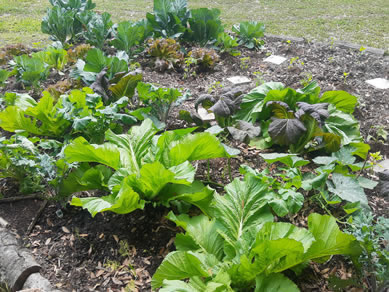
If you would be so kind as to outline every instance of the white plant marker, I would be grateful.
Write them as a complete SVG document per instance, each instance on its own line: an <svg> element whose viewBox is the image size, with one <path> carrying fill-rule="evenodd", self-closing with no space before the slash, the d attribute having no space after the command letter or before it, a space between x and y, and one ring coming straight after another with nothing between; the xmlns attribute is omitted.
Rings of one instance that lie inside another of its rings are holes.
<svg viewBox="0 0 389 292"><path fill-rule="evenodd" d="M389 80L382 78L376 78L374 79L373 79L365 81L367 83L379 89L388 89L389 87Z"/></svg>
<svg viewBox="0 0 389 292"><path fill-rule="evenodd" d="M241 76L234 76L226 79L234 85L241 85L246 84L251 82L251 79L247 78L249 77Z"/></svg>
<svg viewBox="0 0 389 292"><path fill-rule="evenodd" d="M377 163L373 168L374 171L377 175L380 172L382 172L386 170L389 170L389 159L387 159Z"/></svg>
<svg viewBox="0 0 389 292"><path fill-rule="evenodd" d="M288 60L284 57L275 55L272 55L267 58L263 60L266 62L268 62L278 65L282 64L285 60Z"/></svg>

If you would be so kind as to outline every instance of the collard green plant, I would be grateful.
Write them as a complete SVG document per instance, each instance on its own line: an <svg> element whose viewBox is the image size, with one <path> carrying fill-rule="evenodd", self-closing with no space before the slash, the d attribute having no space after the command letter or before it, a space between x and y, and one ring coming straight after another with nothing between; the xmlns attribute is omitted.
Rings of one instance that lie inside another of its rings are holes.
<svg viewBox="0 0 389 292"><path fill-rule="evenodd" d="M267 184L251 184L252 176L246 176L244 182L236 179L226 187L226 194L222 196L215 194L211 218L202 215L190 218L186 215L176 216L170 212L168 218L184 229L186 233L177 235L175 243L177 250L168 254L152 278L152 285L154 289L162 287L161 291L173 291L183 289L191 291L205 291L212 288L218 288L222 291L246 291L254 288L258 291L269 291L272 287L278 291L299 291L296 285L280 272L291 269L297 273L301 270L301 265L311 261L323 262L329 259L333 254L359 255L360 248L356 241L354 236L346 234L340 231L334 217L311 214L308 218L308 229L300 228L288 223L273 223L273 217L265 200L261 200L267 193Z"/></svg>
<svg viewBox="0 0 389 292"><path fill-rule="evenodd" d="M53 40L59 41L64 45L69 41L74 41L76 36L87 26L87 18L89 21L94 13L91 10L95 8L96 5L90 0L50 0L52 7L47 10L47 13L42 20L41 27L42 32L50 35Z"/></svg>
<svg viewBox="0 0 389 292"><path fill-rule="evenodd" d="M146 119L141 125L132 127L128 134L116 135L108 129L105 137L107 142L101 145L90 144L82 137L77 138L64 149L65 158L68 163L97 163L114 170L113 175L109 177L106 184L94 185L92 189L109 190L110 194L106 196L81 198L73 197L71 204L85 208L94 216L99 212L110 211L121 214L129 213L136 209L142 208L146 202L154 201L167 204L169 201L178 199L196 205L206 213L209 205L204 202L209 202L214 192L207 188L196 186L195 192L192 185L194 181L195 169L190 163L190 161L230 156L222 145L213 134L205 133L190 134L194 129L183 129L164 132L161 136L156 136L158 130L150 119ZM96 172L89 177L89 181L95 181L94 177L102 177L102 173ZM189 187L183 193L174 188L181 189L182 185ZM71 190L76 190L78 186L76 184ZM65 180L64 184L71 184ZM86 187L81 185L80 189Z"/></svg>
<svg viewBox="0 0 389 292"><path fill-rule="evenodd" d="M205 8L201 8L197 9L191 9L191 16L189 19L189 28L185 34L184 39L200 44L202 46L210 45L216 42L217 38L220 33L224 32L224 28L220 19L220 10L216 8L211 9Z"/></svg>
<svg viewBox="0 0 389 292"><path fill-rule="evenodd" d="M32 57L38 58L49 66L49 68L54 68L58 70L62 70L67 63L68 60L67 51L63 49L53 48L55 47L49 47L47 50L38 52L32 54Z"/></svg>
<svg viewBox="0 0 389 292"><path fill-rule="evenodd" d="M129 56L133 55L135 47L143 42L145 34L145 27L139 24L130 22L131 21L120 22L116 31L114 40L110 43L119 50L125 51Z"/></svg>
<svg viewBox="0 0 389 292"><path fill-rule="evenodd" d="M240 55L240 51L236 49L235 48L239 46L238 42L226 32L221 32L223 33L219 33L218 38L217 36L216 46L220 47L220 52L223 53L225 52L228 53L233 56L238 56Z"/></svg>
<svg viewBox="0 0 389 292"><path fill-rule="evenodd" d="M148 22L153 29L155 37L174 38L179 38L186 30L187 23L190 16L190 12L187 8L187 0L154 0L154 7L152 13L147 13L146 17Z"/></svg>
<svg viewBox="0 0 389 292"><path fill-rule="evenodd" d="M25 85L30 86L38 87L41 80L46 80L49 72L47 64L42 61L38 58L34 57L30 57L27 55L15 56L14 61L13 62L17 80L23 82Z"/></svg>
<svg viewBox="0 0 389 292"><path fill-rule="evenodd" d="M82 33L88 43L98 48L103 48L104 44L111 32L111 28L113 24L111 20L111 15L105 11L101 15L93 12L91 16L88 20L86 26L86 30Z"/></svg>
<svg viewBox="0 0 389 292"><path fill-rule="evenodd" d="M254 21L243 21L245 22L241 22L238 26L237 24L233 26L232 31L236 33L239 39L239 44L244 46L250 49L257 49L261 48L264 42L260 39L264 37L265 25L261 23Z"/></svg>
<svg viewBox="0 0 389 292"><path fill-rule="evenodd" d="M54 41L59 41L64 45L71 39L75 37L74 24L75 14L72 10L67 10L58 6L47 9L47 14L43 18L41 25L41 29L44 34L49 34Z"/></svg>
<svg viewBox="0 0 389 292"><path fill-rule="evenodd" d="M138 98L143 104L151 108L150 114L155 117L160 121L166 125L170 113L172 108L177 105L184 101L186 97L179 89L171 88L166 88L158 87L152 84L142 83L144 82L139 82L137 85Z"/></svg>

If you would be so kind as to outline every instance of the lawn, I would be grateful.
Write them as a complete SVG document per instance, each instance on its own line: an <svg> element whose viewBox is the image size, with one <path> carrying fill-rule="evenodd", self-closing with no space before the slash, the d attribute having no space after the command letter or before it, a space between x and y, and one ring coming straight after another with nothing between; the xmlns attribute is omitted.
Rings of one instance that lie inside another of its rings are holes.
<svg viewBox="0 0 389 292"><path fill-rule="evenodd" d="M370 1L366 0L273 0L254 1L250 0L218 0L210 1L190 0L188 4L192 7L204 7L219 8L222 12L222 18L228 28L233 24L243 20L255 20L265 22L268 33L300 37L304 37L309 40L331 41L346 41L363 45L389 50L389 6L387 0ZM47 36L40 32L40 22L49 4L48 0L0 0L0 46L20 42L38 45L47 41ZM115 1L95 0L97 10L111 13L115 22L130 19L135 20L143 18L147 12L152 10L152 0L119 0Z"/></svg>

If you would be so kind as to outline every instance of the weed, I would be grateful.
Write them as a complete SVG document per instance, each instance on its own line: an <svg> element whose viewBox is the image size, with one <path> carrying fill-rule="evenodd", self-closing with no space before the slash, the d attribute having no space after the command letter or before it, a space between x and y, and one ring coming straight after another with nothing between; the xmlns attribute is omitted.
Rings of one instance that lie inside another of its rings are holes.
<svg viewBox="0 0 389 292"><path fill-rule="evenodd" d="M313 79L312 73L308 72L303 72L301 75L303 78L298 82L304 87L308 86L312 81Z"/></svg>
<svg viewBox="0 0 389 292"><path fill-rule="evenodd" d="M347 79L350 73L346 72L343 72L343 77L342 77L344 85L345 84L347 84Z"/></svg>
<svg viewBox="0 0 389 292"><path fill-rule="evenodd" d="M255 80L256 86L258 86L264 84L266 82L263 78L263 73L259 71L255 71L257 72L253 72L254 78L254 82Z"/></svg>
<svg viewBox="0 0 389 292"><path fill-rule="evenodd" d="M223 88L223 84L219 81L215 81L215 82L211 84L211 85L208 89L207 91L209 95L210 94L216 91L221 88Z"/></svg>
<svg viewBox="0 0 389 292"><path fill-rule="evenodd" d="M250 57L242 57L244 58L240 58L240 68L243 70L247 70L249 66L250 62Z"/></svg>

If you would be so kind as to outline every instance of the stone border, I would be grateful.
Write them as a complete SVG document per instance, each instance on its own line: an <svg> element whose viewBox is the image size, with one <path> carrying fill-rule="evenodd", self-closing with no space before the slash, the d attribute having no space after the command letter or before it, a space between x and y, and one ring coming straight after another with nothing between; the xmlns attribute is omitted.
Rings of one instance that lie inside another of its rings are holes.
<svg viewBox="0 0 389 292"><path fill-rule="evenodd" d="M285 36L281 35L277 35L265 33L265 37L278 40L286 41L288 40L299 43L302 43L306 41L304 38L299 37ZM350 49L358 51L361 47L361 45L349 43L350 42L339 41L335 41L333 45L340 48ZM366 52L377 55L383 57L385 56L385 50L366 46L364 52ZM314 44L322 44L327 46L331 46L331 44L324 42L313 41Z"/></svg>
<svg viewBox="0 0 389 292"><path fill-rule="evenodd" d="M49 281L40 275L41 266L36 262L33 256L28 249L21 247L20 243L16 235L9 230L9 225L7 221L0 217L0 281L6 282L11 287L11 291L22 291L25 289L35 289L35 291L50 292L59 292L59 290L53 289Z"/></svg>

